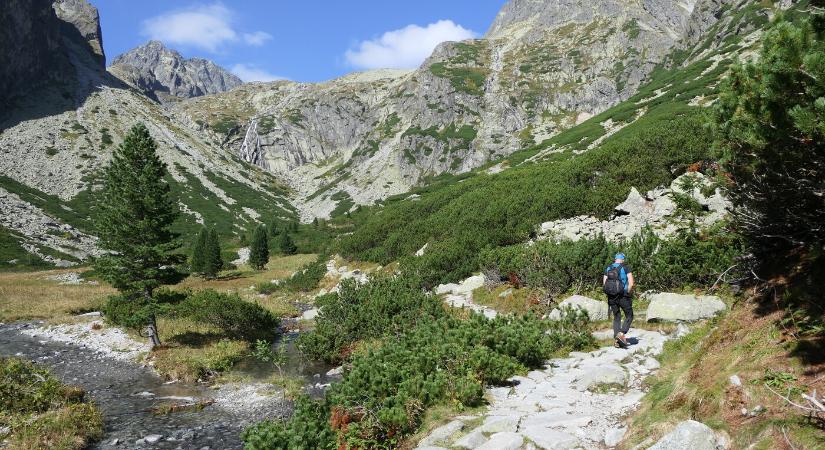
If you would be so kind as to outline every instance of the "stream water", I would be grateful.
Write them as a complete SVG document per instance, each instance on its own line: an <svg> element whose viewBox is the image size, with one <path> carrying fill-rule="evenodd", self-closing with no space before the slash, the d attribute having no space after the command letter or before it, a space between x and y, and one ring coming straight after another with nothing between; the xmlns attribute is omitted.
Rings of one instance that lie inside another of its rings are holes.
<svg viewBox="0 0 825 450"><path fill-rule="evenodd" d="M39 325L30 323L0 324L0 355L24 358L45 366L66 383L83 387L100 408L105 420L105 436L94 448L105 449L115 448L130 449L152 448L175 449L227 449L242 448L240 434L245 427L264 418L286 417L291 413L291 404L279 395L265 397L255 394L254 385L249 385L249 389L237 388L228 393L219 393L208 386L166 382L151 370L132 363L113 359L88 348L40 339L23 334L21 329ZM290 343L287 348L288 362L284 368L284 374L304 376L309 384L317 387L309 390L312 395L323 395L322 384L330 382L325 376L328 366L304 360ZM227 399L198 410L192 409L161 415L153 414L152 409L163 404L190 403L217 398ZM237 373L261 380L272 374L272 367L249 359L238 366ZM248 405L245 400L253 397L258 400ZM291 342L294 336L285 335L286 342Z"/></svg>

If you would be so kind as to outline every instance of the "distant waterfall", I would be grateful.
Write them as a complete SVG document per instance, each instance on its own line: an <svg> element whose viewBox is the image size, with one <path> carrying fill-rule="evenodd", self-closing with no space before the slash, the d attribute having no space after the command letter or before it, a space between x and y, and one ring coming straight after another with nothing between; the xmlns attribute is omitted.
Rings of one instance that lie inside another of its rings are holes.
<svg viewBox="0 0 825 450"><path fill-rule="evenodd" d="M265 169L268 168L266 160L263 155L262 151L260 138L257 132L257 119L253 118L250 122L246 132L245 137L240 149L239 154L240 158L248 163L253 164Z"/></svg>

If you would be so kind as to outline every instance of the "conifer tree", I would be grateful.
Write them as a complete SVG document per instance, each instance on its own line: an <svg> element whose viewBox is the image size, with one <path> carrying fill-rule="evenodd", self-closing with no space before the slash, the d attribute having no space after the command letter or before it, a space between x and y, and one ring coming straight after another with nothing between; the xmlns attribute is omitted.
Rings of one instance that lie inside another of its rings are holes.
<svg viewBox="0 0 825 450"><path fill-rule="evenodd" d="M250 246L250 253L249 262L252 267L257 270L262 270L268 262L269 258L268 238L266 229L264 225L259 225L254 232Z"/></svg>
<svg viewBox="0 0 825 450"><path fill-rule="evenodd" d="M193 245L190 267L192 273L203 273L205 266L205 254L208 237L208 230L204 225L198 234L198 235Z"/></svg>
<svg viewBox="0 0 825 450"><path fill-rule="evenodd" d="M278 244L279 249L282 254L287 255L293 255L297 253L297 247L288 232L283 232L280 236Z"/></svg>
<svg viewBox="0 0 825 450"><path fill-rule="evenodd" d="M164 180L167 174L166 166L159 158L156 152L156 144L145 125L139 123L131 129L115 152L111 164L105 169L104 183L94 210L94 222L100 245L107 253L95 262L95 267L104 279L121 292L124 297L141 304L140 317L145 320L151 345L160 345L155 318L156 303L153 293L160 285L178 281L180 275L175 265L183 261L182 255L173 253L180 245L170 227L180 214L176 202L170 194L170 187Z"/></svg>
<svg viewBox="0 0 825 450"><path fill-rule="evenodd" d="M716 113L716 142L724 154L723 166L730 179L730 196L736 206L735 215L739 229L749 238L757 254L771 255L797 247L821 248L825 221L825 99L825 18L820 10L814 8L807 21L796 24L780 20L764 36L760 57L756 61L734 67L729 77L722 85Z"/></svg>
<svg viewBox="0 0 825 450"><path fill-rule="evenodd" d="M203 273L208 278L215 278L219 272L223 267L224 263L222 259L220 245L219 237L216 230L213 227L208 233L208 237L205 242L204 257L205 257Z"/></svg>

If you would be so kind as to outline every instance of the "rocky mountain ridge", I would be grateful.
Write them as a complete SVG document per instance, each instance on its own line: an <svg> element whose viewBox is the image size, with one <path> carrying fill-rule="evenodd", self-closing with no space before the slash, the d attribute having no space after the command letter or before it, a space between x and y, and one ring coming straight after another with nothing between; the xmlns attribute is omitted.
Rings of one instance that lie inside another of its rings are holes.
<svg viewBox="0 0 825 450"><path fill-rule="evenodd" d="M173 102L182 99L223 92L227 91L242 84L243 80L209 60L200 58L185 58L176 51L166 48L160 41L152 40L115 58L108 70L117 77L152 98L163 103Z"/></svg>
<svg viewBox="0 0 825 450"><path fill-rule="evenodd" d="M295 201L305 220L339 214L357 204L371 204L401 193L444 173L459 174L544 141L632 96L671 53L696 41L707 28L750 2L705 0L676 2L630 1L514 0L506 4L483 39L442 43L419 69L412 71L381 71L314 84L283 81L249 84L226 93L186 101L174 106L176 115L200 131L210 132L214 143L277 175L296 191Z"/></svg>
<svg viewBox="0 0 825 450"><path fill-rule="evenodd" d="M733 59L754 47L761 29L749 18L766 16L770 9L748 0L701 0L670 9L656 9L657 2L577 2L517 0L507 4L484 39L442 43L418 70L384 70L356 73L323 83L245 83L228 91L161 105L105 70L97 11L83 0L40 1L11 3L0 13L14 39L0 44L0 57L13 61L19 48L29 48L27 63L0 65L0 85L18 86L13 108L4 110L0 122L0 187L40 210L32 220L0 225L17 240L43 233L26 227L45 215L54 219L57 228L69 224L84 232L82 220L98 174L108 161L115 145L135 121L144 121L157 141L189 227L199 223L216 224L224 235L238 234L259 221L300 216L304 221L343 214L358 204L372 204L443 175L466 173L497 159L499 163L482 173L506 170L512 152L536 149L532 162L567 148L553 139L575 125L594 131L594 139L577 132L564 139L586 151L661 103L676 99L696 105L708 104L692 85L711 86ZM643 99L627 102L660 68L702 60L700 72L680 81L666 81ZM560 22L542 11L569 7L569 19ZM617 104L625 109L606 120L596 115ZM54 240L31 241L44 255ZM57 27L42 29L32 26L37 23L54 23ZM52 245L58 259L72 257ZM48 69L36 77L27 68ZM31 75L30 85L19 81Z"/></svg>

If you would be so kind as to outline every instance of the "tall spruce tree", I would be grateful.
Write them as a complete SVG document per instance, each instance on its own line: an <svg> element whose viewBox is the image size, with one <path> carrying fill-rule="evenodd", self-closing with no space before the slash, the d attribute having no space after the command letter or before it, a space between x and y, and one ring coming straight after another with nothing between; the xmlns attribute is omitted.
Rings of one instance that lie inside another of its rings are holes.
<svg viewBox="0 0 825 450"><path fill-rule="evenodd" d="M206 252L207 241L209 237L209 230L203 225L193 245L190 266L191 272L199 274L205 272Z"/></svg>
<svg viewBox="0 0 825 450"><path fill-rule="evenodd" d="M279 237L278 247L280 252L285 255L293 255L297 253L297 247L289 234L285 230Z"/></svg>
<svg viewBox="0 0 825 450"><path fill-rule="evenodd" d="M128 299L140 303L140 316L146 320L148 336L152 346L160 345L155 318L156 304L153 291L162 284L178 281L180 275L175 266L183 260L182 255L173 253L180 246L176 235L169 229L180 213L170 193L170 187L164 180L168 170L156 153L156 144L145 125L138 123L126 135L123 142L114 153L111 164L105 169L103 186L95 206L94 221L100 247L109 252L95 262L96 270Z"/></svg>
<svg viewBox="0 0 825 450"><path fill-rule="evenodd" d="M250 253L249 260L250 266L257 270L262 270L268 262L269 258L269 254L267 230L264 225L259 225L254 231L250 247Z"/></svg>
<svg viewBox="0 0 825 450"><path fill-rule="evenodd" d="M730 195L736 206L735 215L739 228L750 240L756 253L763 256L780 254L793 248L822 248L825 219L825 18L820 10L813 8L813 12L806 21L795 24L780 19L764 36L760 56L756 61L735 67L722 86L716 112L716 141L723 153L723 166L730 179Z"/></svg>
<svg viewBox="0 0 825 450"><path fill-rule="evenodd" d="M206 241L204 255L205 257L203 274L208 278L215 278L219 272L223 267L224 263L222 259L220 245L219 237L216 230L213 227L208 233L208 237Z"/></svg>

